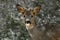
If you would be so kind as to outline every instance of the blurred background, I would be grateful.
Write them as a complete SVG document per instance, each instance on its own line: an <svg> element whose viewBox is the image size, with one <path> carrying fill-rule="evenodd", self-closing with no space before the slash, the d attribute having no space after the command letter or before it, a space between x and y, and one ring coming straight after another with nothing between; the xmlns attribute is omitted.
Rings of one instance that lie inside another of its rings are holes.
<svg viewBox="0 0 60 40"><path fill-rule="evenodd" d="M36 21L37 25L41 26L39 27L42 32L42 34L44 32L46 33L46 35L48 35L49 37L53 34L54 31L56 31L54 30L54 27L55 29L60 32L60 26L59 25L60 24L60 0L0 0L0 40L31 40L30 36L29 35L28 31L26 29L21 20L21 21L19 13L18 13L16 6L17 3L23 6L26 7L26 6L32 7L37 5L41 5L41 9L38 15L37 15L37 18L36 18L37 22ZM52 25L52 27L49 27L47 26L47 27L45 27L45 24L50 25L50 26ZM59 27L55 27L57 24ZM46 40L49 38L46 38ZM59 40L60 40L60 37ZM58 30L57 29L58 29ZM45 36L45 35L44 35ZM47 37L47 36L46 36Z"/></svg>

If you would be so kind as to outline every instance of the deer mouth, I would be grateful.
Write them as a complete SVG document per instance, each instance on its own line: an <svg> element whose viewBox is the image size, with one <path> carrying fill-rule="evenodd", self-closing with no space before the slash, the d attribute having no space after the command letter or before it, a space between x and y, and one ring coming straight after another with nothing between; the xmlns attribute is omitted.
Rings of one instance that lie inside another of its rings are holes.
<svg viewBox="0 0 60 40"><path fill-rule="evenodd" d="M30 24L24 24L28 27L32 25Z"/></svg>
<svg viewBox="0 0 60 40"><path fill-rule="evenodd" d="M27 30L30 29L34 28L33 27L32 24L28 24L30 23L26 24L25 25Z"/></svg>
<svg viewBox="0 0 60 40"><path fill-rule="evenodd" d="M32 24L30 20L26 20L25 23L26 29L29 30L27 29L32 29L33 28Z"/></svg>
<svg viewBox="0 0 60 40"><path fill-rule="evenodd" d="M26 21L25 24L27 27L31 26L31 22L30 21Z"/></svg>

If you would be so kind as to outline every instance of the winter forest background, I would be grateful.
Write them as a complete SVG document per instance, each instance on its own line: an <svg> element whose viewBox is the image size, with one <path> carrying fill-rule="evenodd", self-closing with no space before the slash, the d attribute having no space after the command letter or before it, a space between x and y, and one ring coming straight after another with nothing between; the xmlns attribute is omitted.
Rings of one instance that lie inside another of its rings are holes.
<svg viewBox="0 0 60 40"><path fill-rule="evenodd" d="M39 13L39 15L37 15L37 24L41 26L39 27L44 33L45 29L47 33L47 35L52 36L50 35L54 32L51 32L54 28L60 32L60 27L53 27L57 25L60 26L59 23L60 25L60 0L0 0L0 40L30 40L30 37L24 25L21 25L22 23L20 19L20 16L17 10L16 5L18 3L25 7L27 6L27 5L31 6L39 4L41 5L41 9ZM46 29L44 25L45 24L52 25L52 27L47 27L47 31ZM60 40L60 38L58 39ZM35 2L34 3L34 1L35 1ZM36 2L38 3L35 3ZM30 4L31 5L29 5L29 4ZM55 30L54 29L54 31L55 31ZM44 36L45 36L45 35L44 34Z"/></svg>

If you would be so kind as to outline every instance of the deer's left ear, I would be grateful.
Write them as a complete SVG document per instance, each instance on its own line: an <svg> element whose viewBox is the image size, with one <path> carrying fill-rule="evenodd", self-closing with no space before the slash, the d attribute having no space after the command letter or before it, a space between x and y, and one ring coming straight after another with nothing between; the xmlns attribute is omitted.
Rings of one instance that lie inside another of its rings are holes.
<svg viewBox="0 0 60 40"><path fill-rule="evenodd" d="M34 8L34 12L35 14L39 13L39 12L41 8L41 6L38 6Z"/></svg>

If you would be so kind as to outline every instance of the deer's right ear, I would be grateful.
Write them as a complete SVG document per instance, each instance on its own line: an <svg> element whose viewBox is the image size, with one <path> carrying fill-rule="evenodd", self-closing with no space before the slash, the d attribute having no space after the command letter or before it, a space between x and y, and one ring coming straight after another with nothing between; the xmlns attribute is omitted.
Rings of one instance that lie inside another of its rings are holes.
<svg viewBox="0 0 60 40"><path fill-rule="evenodd" d="M17 4L16 3L17 10L18 12L24 14L24 12L25 12L23 7L21 5Z"/></svg>

